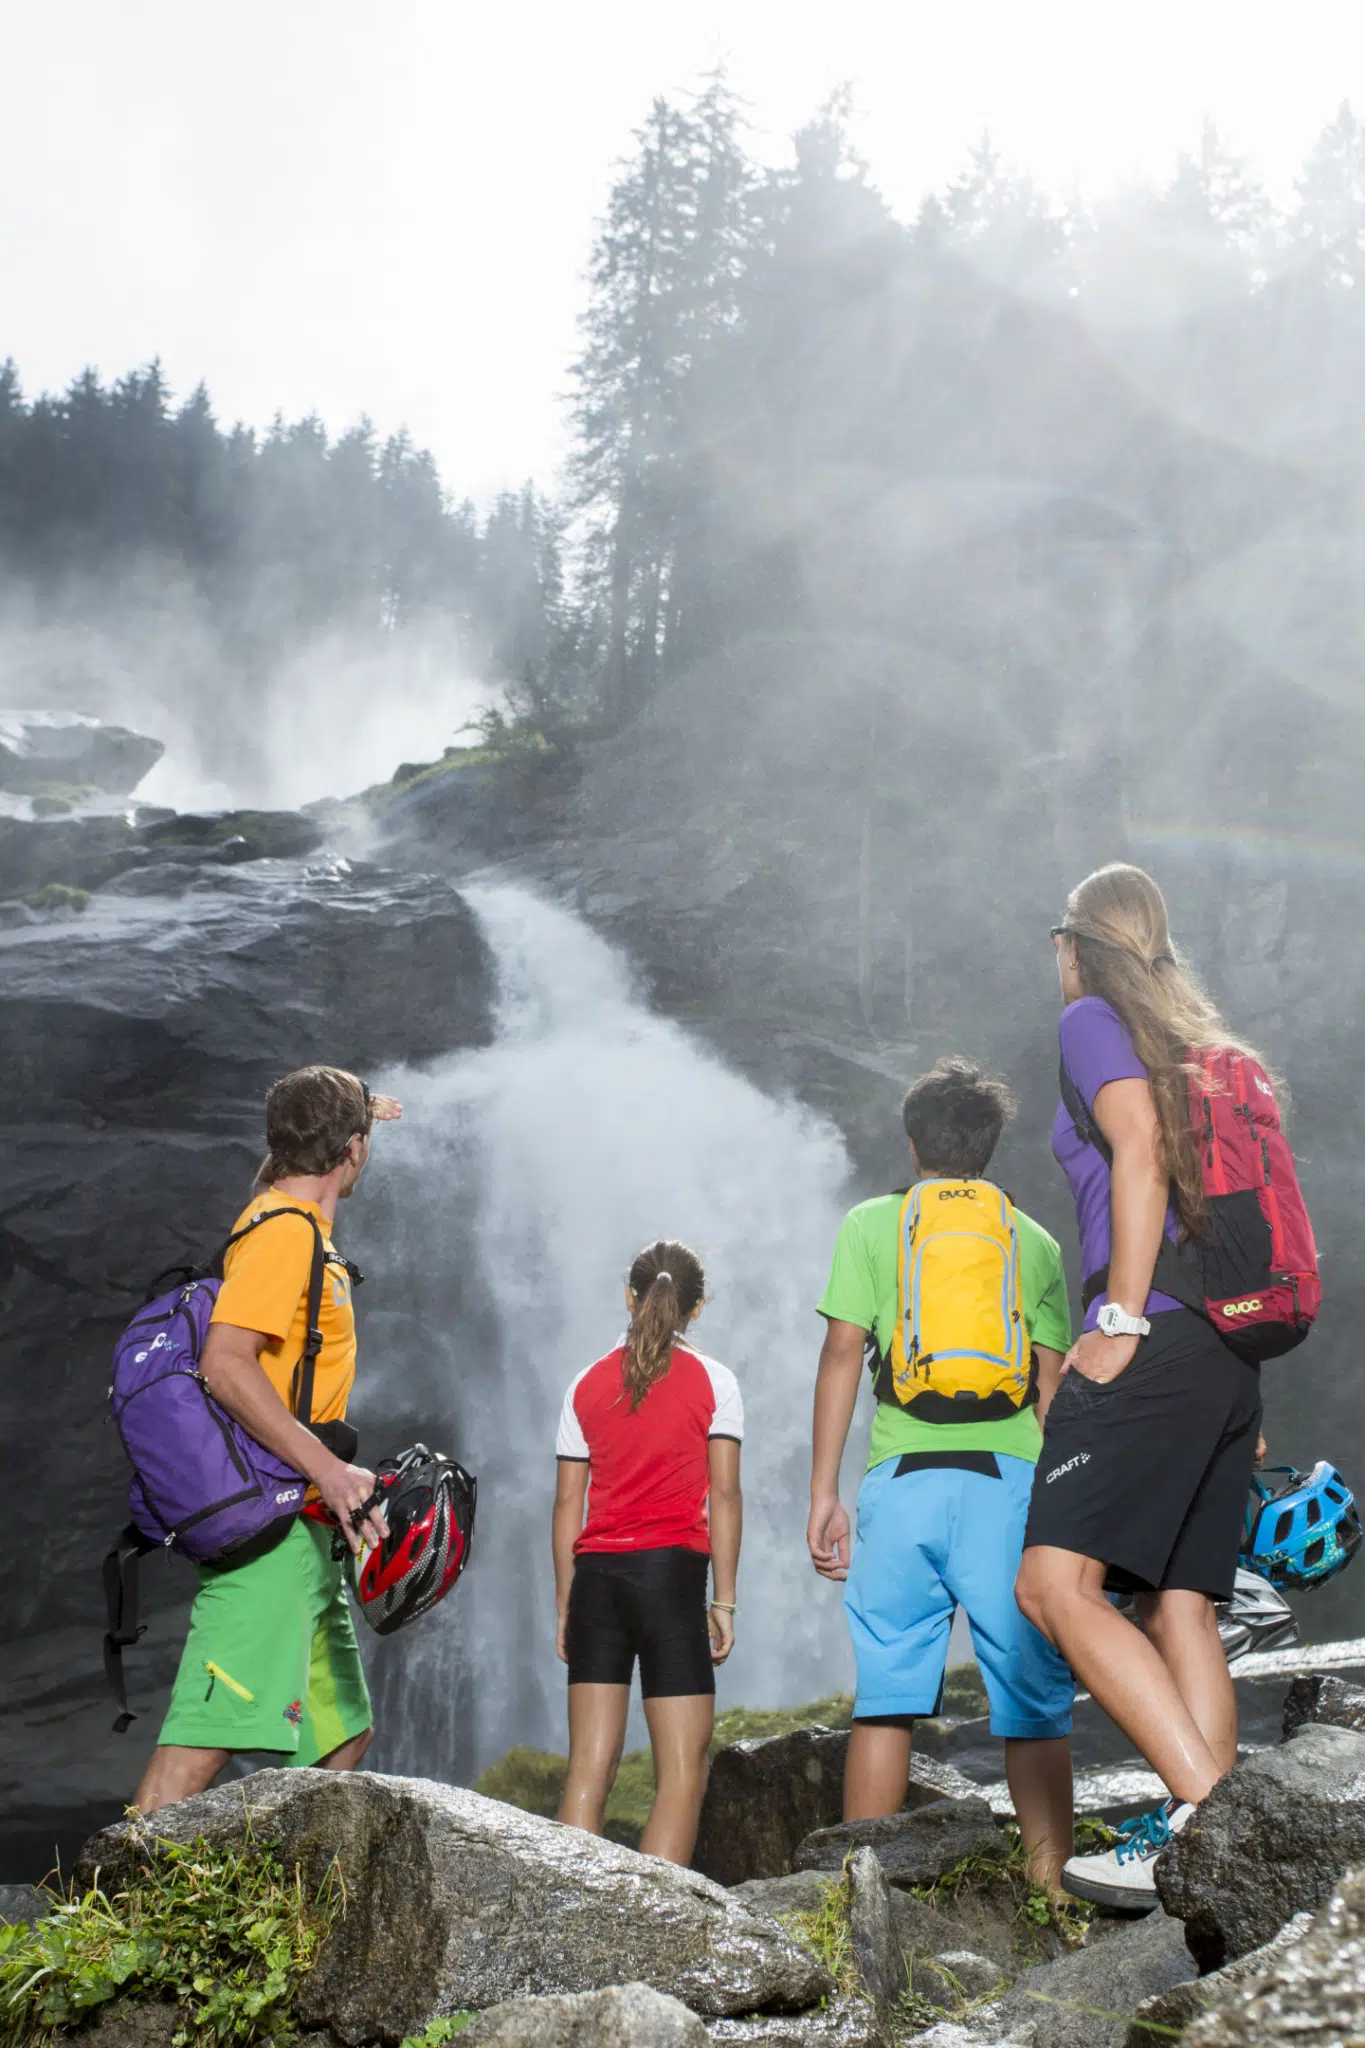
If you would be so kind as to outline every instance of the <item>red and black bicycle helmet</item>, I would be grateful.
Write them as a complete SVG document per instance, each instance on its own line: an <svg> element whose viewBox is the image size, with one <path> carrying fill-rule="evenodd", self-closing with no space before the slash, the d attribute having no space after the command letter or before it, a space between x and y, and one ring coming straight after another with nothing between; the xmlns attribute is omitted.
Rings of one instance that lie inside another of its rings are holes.
<svg viewBox="0 0 1365 2048"><path fill-rule="evenodd" d="M366 1621L380 1636L392 1633L431 1608L451 1590L469 1561L478 1491L475 1478L456 1463L418 1444L377 1466L374 1502L383 1506L389 1533L380 1547L367 1549L353 1569L355 1598Z"/></svg>

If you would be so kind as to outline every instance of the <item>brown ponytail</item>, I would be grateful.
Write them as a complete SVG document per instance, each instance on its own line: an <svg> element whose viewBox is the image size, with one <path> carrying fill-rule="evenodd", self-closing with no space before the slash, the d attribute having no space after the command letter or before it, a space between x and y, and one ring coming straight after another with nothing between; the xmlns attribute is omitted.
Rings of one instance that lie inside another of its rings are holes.
<svg viewBox="0 0 1365 2048"><path fill-rule="evenodd" d="M676 1338L705 1297L705 1275L699 1258L689 1247L675 1240L658 1240L638 1254L628 1274L633 1309L624 1349L623 1374L632 1409L636 1409L652 1386L668 1371Z"/></svg>

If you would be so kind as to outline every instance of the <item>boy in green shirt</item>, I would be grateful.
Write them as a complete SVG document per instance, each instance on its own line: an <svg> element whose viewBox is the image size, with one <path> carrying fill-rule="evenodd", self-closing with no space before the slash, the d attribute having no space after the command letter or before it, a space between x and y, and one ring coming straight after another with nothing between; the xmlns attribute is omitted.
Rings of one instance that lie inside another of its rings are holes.
<svg viewBox="0 0 1365 2048"><path fill-rule="evenodd" d="M1007 1394L971 1403L917 1393L953 1355L940 1336L912 1381L903 1346L892 1358L902 1304L899 1272L904 1195L885 1195L862 1203L845 1216L819 1311L828 1323L817 1376L808 1548L817 1573L843 1582L857 1665L857 1690L845 1781L846 1820L898 1812L908 1788L913 1718L938 1710L953 1613L964 1607L989 1697L992 1732L1005 1737L1006 1772L1033 1877L1055 1891L1072 1844L1070 1733L1074 1680L1060 1656L1018 1610L1013 1591L1045 1413L1071 1340L1070 1317L1059 1248L1050 1235L981 1180L1014 1104L1006 1087L962 1059L947 1059L914 1083L903 1102L903 1120L924 1199L968 1207L988 1201L1007 1246L1016 1241L1019 1308L1031 1352L1028 1391L1020 1406ZM878 1395L851 1559L849 1518L837 1495L841 1462L867 1347ZM989 1419L958 1422L963 1405L984 1408ZM945 1305L919 1302L942 1331Z"/></svg>

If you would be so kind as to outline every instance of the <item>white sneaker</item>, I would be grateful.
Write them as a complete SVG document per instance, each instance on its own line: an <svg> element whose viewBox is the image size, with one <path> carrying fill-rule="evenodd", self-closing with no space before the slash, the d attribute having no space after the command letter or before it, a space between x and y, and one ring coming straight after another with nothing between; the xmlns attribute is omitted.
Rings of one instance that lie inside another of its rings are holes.
<svg viewBox="0 0 1365 2048"><path fill-rule="evenodd" d="M1155 1862L1172 1838L1181 1831L1195 1809L1192 1803L1168 1799L1163 1805L1123 1823L1117 1831L1119 1839L1105 1852L1070 1858L1062 1873L1062 1888L1080 1899L1121 1911L1146 1912L1154 1910L1158 1902L1153 1873Z"/></svg>

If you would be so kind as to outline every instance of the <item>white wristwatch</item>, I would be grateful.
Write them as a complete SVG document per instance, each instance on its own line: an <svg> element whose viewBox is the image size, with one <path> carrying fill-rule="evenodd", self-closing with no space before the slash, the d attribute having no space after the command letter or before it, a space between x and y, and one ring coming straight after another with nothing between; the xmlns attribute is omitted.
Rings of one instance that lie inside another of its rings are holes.
<svg viewBox="0 0 1365 2048"><path fill-rule="evenodd" d="M1123 1335L1144 1336L1150 1333L1150 1322L1146 1317L1128 1315L1117 1303L1107 1302L1098 1312L1097 1327L1107 1338Z"/></svg>

